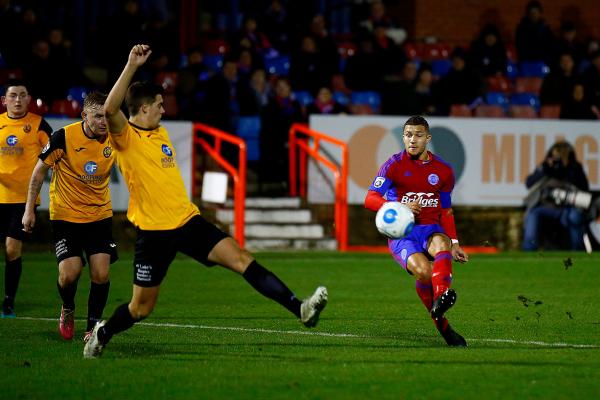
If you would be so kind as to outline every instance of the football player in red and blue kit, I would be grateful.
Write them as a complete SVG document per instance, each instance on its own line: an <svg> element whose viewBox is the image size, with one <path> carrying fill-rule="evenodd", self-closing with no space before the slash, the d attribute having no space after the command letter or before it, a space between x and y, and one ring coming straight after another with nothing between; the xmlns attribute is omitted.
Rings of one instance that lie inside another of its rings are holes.
<svg viewBox="0 0 600 400"><path fill-rule="evenodd" d="M452 259L462 263L468 261L468 256L459 245L451 205L451 193L454 186L454 175L452 167L426 148L431 139L428 122L422 116L413 116L408 119L404 125L403 133L404 151L394 155L382 165L365 198L365 207L375 212L387 201L398 201L410 208L415 216L415 225L410 234L400 239L390 239L388 243L390 251L394 258L406 271L415 276L417 293L433 319L438 330L449 346L467 347L465 339L451 328L444 314L456 301L456 292L450 287L452 280Z"/></svg>

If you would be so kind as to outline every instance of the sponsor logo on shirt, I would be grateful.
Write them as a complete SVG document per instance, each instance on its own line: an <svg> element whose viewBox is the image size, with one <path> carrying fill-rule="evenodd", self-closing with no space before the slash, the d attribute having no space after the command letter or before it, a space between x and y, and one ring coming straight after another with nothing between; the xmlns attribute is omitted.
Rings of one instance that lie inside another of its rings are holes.
<svg viewBox="0 0 600 400"><path fill-rule="evenodd" d="M19 142L18 137L14 135L11 135L6 138L6 142L7 146L0 147L0 155L5 155L9 156L16 155L18 156L23 154L24 150L22 146L17 146L18 142Z"/></svg>
<svg viewBox="0 0 600 400"><path fill-rule="evenodd" d="M18 137L14 135L11 135L7 137L6 142L10 147L15 146L18 142Z"/></svg>
<svg viewBox="0 0 600 400"><path fill-rule="evenodd" d="M439 202L439 198L431 198L435 196L435 193L415 192L408 192L402 196L401 203L405 204L411 202L416 202L422 207L429 207L433 208L438 207Z"/></svg>
<svg viewBox="0 0 600 400"><path fill-rule="evenodd" d="M175 158L173 157L173 153L169 146L165 144L163 144L161 150L162 148L162 152L167 156L161 158L161 163L163 168L174 168L175 166Z"/></svg>

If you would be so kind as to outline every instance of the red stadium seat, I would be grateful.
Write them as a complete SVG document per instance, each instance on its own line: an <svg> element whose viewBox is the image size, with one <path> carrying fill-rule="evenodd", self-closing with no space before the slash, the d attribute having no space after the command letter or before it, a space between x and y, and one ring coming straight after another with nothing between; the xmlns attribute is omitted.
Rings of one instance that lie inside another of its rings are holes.
<svg viewBox="0 0 600 400"><path fill-rule="evenodd" d="M357 45L352 42L344 42L339 44L338 43L337 49L339 54L341 58L347 58L352 56L356 54L357 50Z"/></svg>
<svg viewBox="0 0 600 400"><path fill-rule="evenodd" d="M505 112L502 106L496 105L480 104L475 110L475 117L500 118L505 118L506 116Z"/></svg>
<svg viewBox="0 0 600 400"><path fill-rule="evenodd" d="M176 96L173 94L165 94L163 97L163 104L165 111L165 112L164 116L168 118L177 118L179 110L178 111L178 106Z"/></svg>
<svg viewBox="0 0 600 400"><path fill-rule="evenodd" d="M448 114L452 117L472 117L473 115L472 111L467 104L452 104L450 110L450 114Z"/></svg>
<svg viewBox="0 0 600 400"><path fill-rule="evenodd" d="M82 109L80 103L75 100L61 99L53 101L50 110L51 114L59 114L65 116L69 118L76 118L80 116Z"/></svg>
<svg viewBox="0 0 600 400"><path fill-rule="evenodd" d="M177 87L178 83L178 76L177 72L160 72L156 77L156 83L162 86L166 94L170 93L174 93Z"/></svg>
<svg viewBox="0 0 600 400"><path fill-rule="evenodd" d="M366 104L354 104L350 105L350 110L352 114L361 115L370 115L374 114L374 112L370 105Z"/></svg>
<svg viewBox="0 0 600 400"><path fill-rule="evenodd" d="M514 118L519 118L530 119L538 117L536 112L532 105L511 105L509 108L509 115Z"/></svg>
<svg viewBox="0 0 600 400"><path fill-rule="evenodd" d="M505 43L506 54L508 61L515 62L517 61L517 54L515 46L511 43L507 43L506 45Z"/></svg>
<svg viewBox="0 0 600 400"><path fill-rule="evenodd" d="M512 85L511 81L507 77L500 75L497 76L491 76L487 79L487 83L488 87L487 91L498 92L502 92L509 95L512 91Z"/></svg>
<svg viewBox="0 0 600 400"><path fill-rule="evenodd" d="M560 116L561 106L559 105L542 105L540 109L540 118L549 119L558 119Z"/></svg>
<svg viewBox="0 0 600 400"><path fill-rule="evenodd" d="M229 45L226 40L220 39L211 39L206 41L202 47L205 53L211 55L215 55L219 54L222 55L226 54L229 50Z"/></svg>
<svg viewBox="0 0 600 400"><path fill-rule="evenodd" d="M32 98L28 110L34 114L43 115L47 114L49 111L49 107L41 98L37 99Z"/></svg>
<svg viewBox="0 0 600 400"><path fill-rule="evenodd" d="M405 53L409 60L413 60L421 58L420 57L417 47L414 43L413 43L408 42L403 45L403 49Z"/></svg>
<svg viewBox="0 0 600 400"><path fill-rule="evenodd" d="M537 77L517 77L515 81L515 93L533 93L539 96L542 84L543 78Z"/></svg>

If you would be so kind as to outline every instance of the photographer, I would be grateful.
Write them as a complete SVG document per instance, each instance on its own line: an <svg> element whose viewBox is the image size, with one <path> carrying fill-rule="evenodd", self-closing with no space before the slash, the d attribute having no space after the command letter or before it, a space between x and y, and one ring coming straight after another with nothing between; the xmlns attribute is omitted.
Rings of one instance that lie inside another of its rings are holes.
<svg viewBox="0 0 600 400"><path fill-rule="evenodd" d="M537 250L540 243L541 226L548 228L547 222L558 223L568 235L571 250L584 250L583 239L585 217L585 212L589 205L591 198L588 181L581 164L577 161L573 147L566 141L557 141L549 150L545 159L526 180L526 186L530 191L525 200L527 208L524 225L524 231L523 250L529 251ZM544 233L554 233L557 229L544 229ZM545 236L546 241L550 238Z"/></svg>

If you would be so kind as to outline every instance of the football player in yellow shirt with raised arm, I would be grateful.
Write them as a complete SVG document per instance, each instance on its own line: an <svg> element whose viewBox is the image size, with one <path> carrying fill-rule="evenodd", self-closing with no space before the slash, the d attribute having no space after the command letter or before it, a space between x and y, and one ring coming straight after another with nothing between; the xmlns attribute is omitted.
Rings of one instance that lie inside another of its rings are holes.
<svg viewBox="0 0 600 400"><path fill-rule="evenodd" d="M5 241L5 260L4 283L5 291L0 317L5 318L15 318L14 303L22 269L22 242L28 235L23 231L21 222L27 197L28 183L41 149L47 144L52 130L48 123L40 116L27 111L31 98L24 83L19 80L11 80L5 85L6 91L2 98L2 103L8 110L0 115L0 239Z"/></svg>
<svg viewBox="0 0 600 400"><path fill-rule="evenodd" d="M114 335L128 329L151 313L157 301L160 286L177 252L181 252L207 266L220 265L241 275L258 292L282 305L299 318L306 327L316 326L320 313L327 303L327 291L325 287L318 287L312 296L303 301L299 300L281 280L261 265L233 239L200 216L199 210L189 199L176 160L176 154L166 129L159 123L164 112L161 86L140 82L130 83L137 69L146 62L151 53L148 45L135 45L130 53L127 64L112 89L105 105L105 113L111 140L114 145L118 165L127 183L130 194L128 218L137 228L137 237L135 245L133 295L131 301L118 307L107 322L98 323L84 349L84 358L94 358L100 356L104 347ZM129 112L129 121L119 109L124 99Z"/></svg>
<svg viewBox="0 0 600 400"><path fill-rule="evenodd" d="M50 187L50 218L59 274L57 285L62 302L62 307L59 322L59 332L64 339L71 340L74 334L75 295L78 281L85 263L84 252L88 258L91 282L88 304L87 326L84 341L88 340L95 323L100 320L107 301L109 289L109 266L117 259L116 246L112 237L112 209L109 185L110 174L114 161L112 146L108 138L104 113L105 94L93 91L84 98L82 120L64 127L53 134L48 145L43 150L32 174L27 202L22 221L25 231L31 231L35 223L34 202L40 191L48 169L53 169Z"/></svg>

